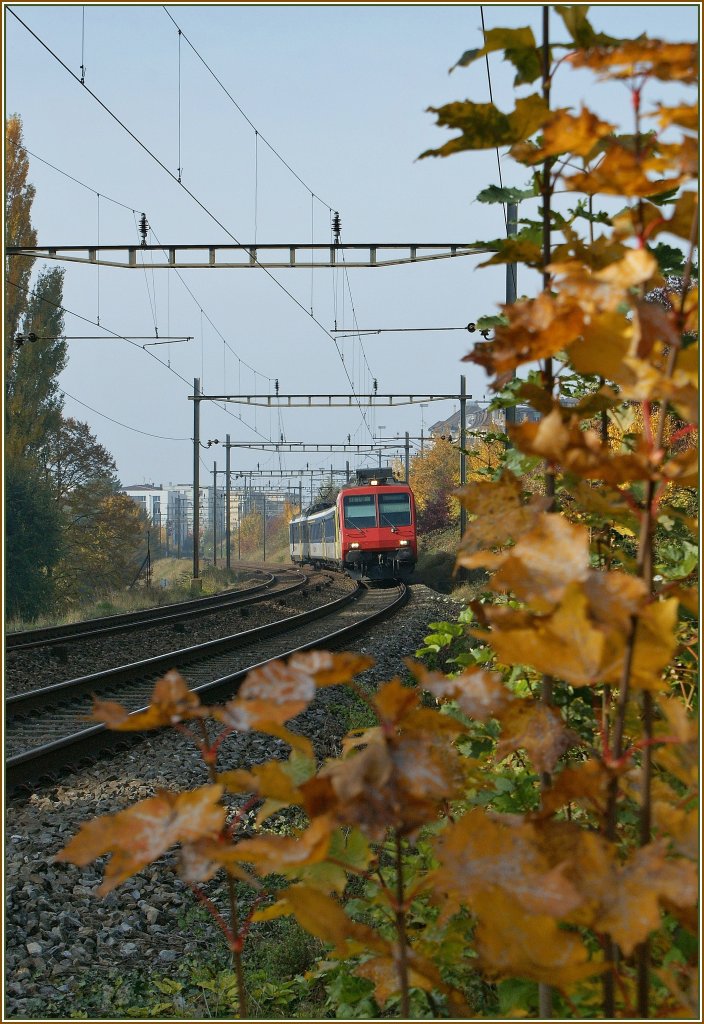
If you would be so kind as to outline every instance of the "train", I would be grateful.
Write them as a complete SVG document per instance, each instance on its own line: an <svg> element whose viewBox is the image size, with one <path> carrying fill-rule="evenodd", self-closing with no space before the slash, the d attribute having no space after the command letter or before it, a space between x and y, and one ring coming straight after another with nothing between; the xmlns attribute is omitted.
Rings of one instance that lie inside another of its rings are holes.
<svg viewBox="0 0 704 1024"><path fill-rule="evenodd" d="M392 467L358 470L355 482L343 486L333 504L313 505L289 521L290 556L293 562L333 568L343 571L353 578L379 581L404 579L412 575L417 559L416 512L414 496L408 484L393 480Z"/></svg>

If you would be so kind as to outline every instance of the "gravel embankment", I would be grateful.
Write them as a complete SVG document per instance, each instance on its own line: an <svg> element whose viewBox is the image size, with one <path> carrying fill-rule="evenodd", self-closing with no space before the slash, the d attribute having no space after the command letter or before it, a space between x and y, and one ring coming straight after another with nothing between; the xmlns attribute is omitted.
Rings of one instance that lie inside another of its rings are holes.
<svg viewBox="0 0 704 1024"><path fill-rule="evenodd" d="M93 864L83 868L53 862L53 856L86 820L124 808L153 794L157 788L183 790L207 783L205 767L183 736L172 732L151 733L142 743L30 795L18 796L7 803L6 846L5 1019L90 1018L102 1019L128 1016L118 997L125 979L140 978L145 994L150 990L149 977L166 978L184 957L207 959L218 940L211 928L195 927L186 915L197 904L187 887L160 862L145 869L103 899L94 894L102 879L102 868ZM383 623L350 647L375 657L377 665L361 678L379 683L405 670L401 660L421 646L430 621L454 616L461 606L421 585L413 585L411 602L391 622ZM310 737L320 758L339 754L339 740L344 731L345 708L357 700L344 686L321 690L312 706L294 721L296 730ZM229 736L221 751L220 767L248 767L283 751L281 741L255 733Z"/></svg>
<svg viewBox="0 0 704 1024"><path fill-rule="evenodd" d="M316 574L304 590L272 597L268 600L202 616L184 617L182 621L83 641L69 641L60 645L7 653L5 664L5 695L8 696L112 668L118 665L153 657L258 627L330 602L354 589L355 583L343 575Z"/></svg>

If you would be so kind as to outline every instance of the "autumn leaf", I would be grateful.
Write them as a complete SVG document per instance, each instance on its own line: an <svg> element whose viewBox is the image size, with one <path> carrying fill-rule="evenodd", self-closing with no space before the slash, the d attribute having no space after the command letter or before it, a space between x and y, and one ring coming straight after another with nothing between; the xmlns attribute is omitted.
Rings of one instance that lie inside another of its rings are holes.
<svg viewBox="0 0 704 1024"><path fill-rule="evenodd" d="M542 128L542 138L537 149L528 146L520 141L511 148L510 153L516 160L530 165L544 162L547 158L566 153L589 158L598 140L611 134L614 130L614 125L600 120L597 116L583 106L578 116L574 116L566 109L559 109L552 111Z"/></svg>
<svg viewBox="0 0 704 1024"><path fill-rule="evenodd" d="M556 407L549 415L544 417L538 423L527 421L510 429L510 438L523 452L545 459L551 464L561 466L564 471L589 479L596 479L616 485L635 480L646 480L656 477L656 468L650 451L644 439L640 440L635 450L621 454L613 452L608 445L603 445L596 431L582 429L578 416L573 414L568 417Z"/></svg>
<svg viewBox="0 0 704 1024"><path fill-rule="evenodd" d="M498 481L474 481L457 493L464 507L476 518L470 522L460 544L457 561L458 565L464 565L466 556L477 550L505 544L512 540L516 540L534 526L539 516L549 505L548 498L534 494L528 501L523 501L521 480L504 469Z"/></svg>
<svg viewBox="0 0 704 1024"><path fill-rule="evenodd" d="M117 814L100 816L84 824L78 834L54 858L83 866L106 853L113 854L106 867L104 881L98 892L105 894L145 866L155 860L177 843L191 843L202 838L215 838L220 832L225 822L225 809L219 802L224 787L214 783L186 793L161 792Z"/></svg>
<svg viewBox="0 0 704 1024"><path fill-rule="evenodd" d="M304 710L315 696L316 689L314 677L307 671L277 660L266 663L248 674L238 693L237 697L223 706L215 709L214 716L229 727L241 731L256 729L266 730L267 725L281 725Z"/></svg>
<svg viewBox="0 0 704 1024"><path fill-rule="evenodd" d="M94 700L91 718L103 723L110 729L121 731L138 731L174 725L185 720L208 717L210 709L201 706L198 695L189 689L183 677L176 670L172 670L156 682L149 707L143 711L131 713L119 703L111 701Z"/></svg>
<svg viewBox="0 0 704 1024"><path fill-rule="evenodd" d="M328 852L333 824L326 816L319 816L306 829L289 836L272 833L241 840L237 843L222 848L219 854L220 863L245 862L252 863L262 876L275 872L285 874L304 865L319 863L325 859Z"/></svg>
<svg viewBox="0 0 704 1024"><path fill-rule="evenodd" d="M672 125L695 132L699 129L699 112L697 104L687 104L681 103L674 106L666 105L659 103L656 110L645 116L657 118L661 129L665 129Z"/></svg>
<svg viewBox="0 0 704 1024"><path fill-rule="evenodd" d="M678 81L690 84L697 83L698 49L695 43L676 43L641 37L635 40L621 40L618 46L598 46L576 52L571 59L575 68L587 67L607 78L632 78L641 74L666 81Z"/></svg>
<svg viewBox="0 0 704 1024"><path fill-rule="evenodd" d="M592 195L601 194L623 196L631 198L644 198L653 197L680 185L685 178L680 175L666 179L658 176L667 165L661 158L653 156L642 158L617 142L611 141L608 149L600 162L585 172L563 177L565 188L569 191L577 191Z"/></svg>
<svg viewBox="0 0 704 1024"><path fill-rule="evenodd" d="M551 772L559 759L568 749L581 743L579 736L567 727L558 710L544 703L525 698L513 702L498 715L502 728L501 737L496 748L495 758L498 763L511 753L524 748L537 773Z"/></svg>
<svg viewBox="0 0 704 1024"><path fill-rule="evenodd" d="M503 311L509 320L508 326L496 326L493 340L479 344L463 359L483 366L487 373L497 378L491 386L495 389L501 387L514 369L523 364L551 356L567 347L581 335L584 319L583 312L578 303L561 297L554 297L547 292L541 292L536 298L519 301L508 307L503 307Z"/></svg>
<svg viewBox="0 0 704 1024"><path fill-rule="evenodd" d="M254 913L253 920L257 921L270 920L276 917L293 914L304 929L334 947L337 955L342 957L356 953L374 950L387 955L392 947L371 928L352 920L334 898L312 887L298 884L286 889L282 897L273 906Z"/></svg>
<svg viewBox="0 0 704 1024"><path fill-rule="evenodd" d="M612 775L603 763L593 758L566 767L552 778L550 788L542 792L540 815L551 815L569 803L575 803L594 811L600 815L605 814L609 782Z"/></svg>
<svg viewBox="0 0 704 1024"><path fill-rule="evenodd" d="M288 660L287 665L293 671L300 671L313 677L316 687L326 687L350 682L354 676L374 666L374 659L368 656L345 652L335 653L317 649L292 655Z"/></svg>
<svg viewBox="0 0 704 1024"><path fill-rule="evenodd" d="M514 86L531 83L540 77L542 68L540 57L532 30L527 26L513 29L501 28L488 29L484 33L484 46L480 49L469 50L464 53L450 71L454 70L458 67L466 67L478 59L498 50L504 50L505 58L513 64L517 71Z"/></svg>
<svg viewBox="0 0 704 1024"><path fill-rule="evenodd" d="M537 610L549 610L560 601L569 585L586 579L589 571L589 547L588 532L583 526L572 523L559 514L543 513L529 532L523 534L514 547L495 555L483 551L464 558L463 564L469 567L483 566L497 569L491 581L492 590L511 591L519 598L528 602Z"/></svg>
<svg viewBox="0 0 704 1024"><path fill-rule="evenodd" d="M380 686L373 698L373 703L381 722L389 726L395 726L401 724L408 713L419 704L419 695L416 689L404 686L397 677L392 680Z"/></svg>
<svg viewBox="0 0 704 1024"><path fill-rule="evenodd" d="M661 903L666 900L684 908L695 905L698 894L697 867L692 861L666 857L666 842L658 840L640 847L622 863L618 860L615 847L594 833L581 832L569 876L586 899L575 919L611 936L627 956L661 925ZM588 921L584 916L588 907Z"/></svg>
<svg viewBox="0 0 704 1024"><path fill-rule="evenodd" d="M225 786L226 791L236 793L252 793L262 798L264 803L257 813L256 825L260 825L269 816L285 806L302 803L302 795L292 776L291 762L275 760L254 766L250 771L239 769L219 773L217 780ZM315 763L311 761L309 771L312 776L315 770Z"/></svg>
<svg viewBox="0 0 704 1024"><path fill-rule="evenodd" d="M663 841L671 843L674 851L694 861L698 861L700 850L700 841L701 835L698 808L686 809L678 805L677 796L672 790L670 800L654 800L652 810L655 830L662 836Z"/></svg>
<svg viewBox="0 0 704 1024"><path fill-rule="evenodd" d="M500 663L510 665L517 664L528 665L578 686L588 686L603 681L606 652L606 635L594 624L589 614L587 597L578 584L567 588L561 603L552 615L530 617L504 608L486 609L486 617L493 627L490 633L473 629L473 635L491 644ZM615 656L613 664L621 664Z"/></svg>
<svg viewBox="0 0 704 1024"><path fill-rule="evenodd" d="M497 717L514 699L513 695L504 684L499 674L478 668L465 671L458 675L451 677L439 672L429 671L423 665L406 658L405 663L416 679L419 685L430 692L440 701L455 700L462 712L469 717L481 722Z"/></svg>
<svg viewBox="0 0 704 1024"><path fill-rule="evenodd" d="M488 978L495 980L503 978L524 978L565 990L581 980L605 969L605 965L597 961L590 961L587 949L579 935L561 929L552 917L526 912L505 890L488 886L478 893L474 902L477 915L476 942L481 965Z"/></svg>
<svg viewBox="0 0 704 1024"><path fill-rule="evenodd" d="M552 866L539 848L539 834L535 825L525 822L503 821L476 808L446 828L434 842L439 866L432 878L434 888L440 898L449 901L445 911L451 913L464 904L475 910L482 895L489 888L503 891L516 908L518 903L525 912L562 917L580 904L581 898L573 884L564 877L564 865Z"/></svg>

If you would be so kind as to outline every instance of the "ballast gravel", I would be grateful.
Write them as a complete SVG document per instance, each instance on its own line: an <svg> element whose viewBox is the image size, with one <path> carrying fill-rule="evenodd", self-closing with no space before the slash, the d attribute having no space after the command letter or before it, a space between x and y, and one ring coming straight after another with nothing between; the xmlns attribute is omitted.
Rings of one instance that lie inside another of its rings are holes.
<svg viewBox="0 0 704 1024"><path fill-rule="evenodd" d="M197 905L188 887L167 868L175 862L172 853L142 871L104 898L95 895L102 879L104 861L81 868L52 860L84 822L98 815L114 813L154 794L157 789L185 790L208 783L207 772L194 747L176 732L149 733L141 743L27 795L16 796L7 802L5 853L5 1020L85 1017L88 1005L90 1019L115 1019L117 1011L112 997L127 976L141 975L148 987L149 975L167 979L184 957L207 960L217 939L213 931L190 925L188 913ZM419 584L414 584L410 603L390 622L380 624L348 648L374 656L377 664L360 678L369 683L379 683L405 671L402 660L421 646L431 620L455 618L462 605ZM321 689L312 705L293 722L296 730L311 739L319 759L338 755L344 729L345 705L358 701L345 686ZM248 768L273 756L284 756L288 748L275 738L256 733L231 735L221 749L220 766Z"/></svg>
<svg viewBox="0 0 704 1024"><path fill-rule="evenodd" d="M19 651L8 651L5 662L5 695L9 696L115 667L119 665L165 654L271 623L331 602L355 589L355 582L340 574L322 573L313 575L304 589L272 596L264 601L244 605L224 611L184 618L176 622L108 636Z"/></svg>

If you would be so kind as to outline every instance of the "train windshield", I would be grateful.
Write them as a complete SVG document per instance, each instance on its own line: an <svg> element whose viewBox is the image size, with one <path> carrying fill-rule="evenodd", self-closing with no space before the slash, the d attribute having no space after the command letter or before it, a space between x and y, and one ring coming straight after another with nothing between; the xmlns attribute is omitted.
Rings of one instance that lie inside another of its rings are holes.
<svg viewBox="0 0 704 1024"><path fill-rule="evenodd" d="M381 493L379 495L379 504L380 522L382 526L406 526L411 525L411 516L410 497L408 493Z"/></svg>
<svg viewBox="0 0 704 1024"><path fill-rule="evenodd" d="M346 528L356 528L375 527L377 523L375 496L371 495L352 495L344 497L344 520Z"/></svg>

